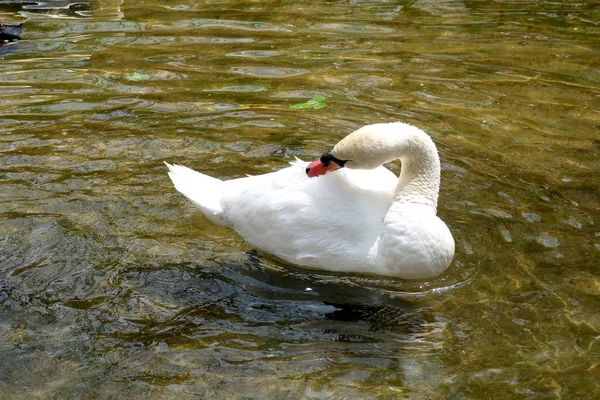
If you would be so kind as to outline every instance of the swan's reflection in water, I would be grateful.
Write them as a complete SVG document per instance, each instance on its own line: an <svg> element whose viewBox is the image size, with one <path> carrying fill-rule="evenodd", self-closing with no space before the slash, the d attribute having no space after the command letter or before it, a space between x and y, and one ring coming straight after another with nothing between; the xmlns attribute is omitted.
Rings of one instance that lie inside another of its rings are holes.
<svg viewBox="0 0 600 400"><path fill-rule="evenodd" d="M260 262L254 254L247 261L219 263L210 266L190 265L175 265L152 271L142 269L128 271L122 284L132 291L120 318L97 335L104 346L118 348L125 343L138 349L129 354L138 360L122 368L132 368L139 363L149 363L148 379L161 380L166 384L178 384L182 380L191 386L200 376L204 385L213 386L226 375L231 384L256 380L275 385L282 384L268 379L274 376L291 381L295 391L300 389L300 382L308 379L341 388L339 393L353 393L356 382L363 382L363 389L368 388L370 382L386 382L391 390L420 387L425 391L434 390L439 378L439 350L443 347L446 324L442 318L429 312L432 307L417 298L407 299L370 288L347 285L334 275L326 275L319 272L273 268ZM318 386L303 388L314 395L334 395L319 392ZM172 374L183 367L179 363L185 364L185 373ZM356 278L364 282L373 278ZM139 347L150 351L140 352Z"/></svg>

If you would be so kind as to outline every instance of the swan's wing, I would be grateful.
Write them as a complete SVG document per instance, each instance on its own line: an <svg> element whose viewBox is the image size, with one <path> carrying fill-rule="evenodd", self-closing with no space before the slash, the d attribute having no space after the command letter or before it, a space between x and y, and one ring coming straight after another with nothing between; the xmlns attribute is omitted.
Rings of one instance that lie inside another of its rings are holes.
<svg viewBox="0 0 600 400"><path fill-rule="evenodd" d="M234 228L223 211L221 203L222 198L229 193L234 197L248 188L261 188L280 189L295 185L297 180L306 180L301 174L297 174L295 169L288 168L272 173L225 181L217 179L177 164L172 165L165 162L168 169L168 174L176 189L183 194L214 223L232 228ZM305 162L298 160L292 163L296 168L305 168Z"/></svg>
<svg viewBox="0 0 600 400"><path fill-rule="evenodd" d="M339 258L350 259L359 253L365 255L378 237L384 217L392 201L392 196L397 180L393 173L382 167L371 171L347 170L342 169L317 178L308 178L304 170L309 163L295 162L291 167L269 174L224 182L226 186L226 193L221 200L221 206L232 226L249 244L293 263L311 266L318 266L332 262L345 262Z"/></svg>

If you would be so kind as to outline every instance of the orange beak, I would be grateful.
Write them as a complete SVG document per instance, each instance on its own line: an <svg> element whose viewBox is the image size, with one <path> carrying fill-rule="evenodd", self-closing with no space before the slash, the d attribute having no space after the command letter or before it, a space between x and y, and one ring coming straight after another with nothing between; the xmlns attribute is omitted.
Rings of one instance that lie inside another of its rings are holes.
<svg viewBox="0 0 600 400"><path fill-rule="evenodd" d="M342 167L333 161L329 162L327 166L323 165L323 164L320 160L316 160L309 164L309 165L306 169L307 176L312 178L318 176L323 175L331 171L341 168Z"/></svg>

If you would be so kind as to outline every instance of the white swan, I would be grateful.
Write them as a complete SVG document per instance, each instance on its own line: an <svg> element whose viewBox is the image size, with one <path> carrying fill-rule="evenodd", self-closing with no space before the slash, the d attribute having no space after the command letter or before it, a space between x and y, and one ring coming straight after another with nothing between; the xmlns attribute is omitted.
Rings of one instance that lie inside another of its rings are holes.
<svg viewBox="0 0 600 400"><path fill-rule="evenodd" d="M310 164L297 160L288 167L276 172L226 181L219 180L178 165L167 164L175 188L187 197L214 223L234 229L250 245L298 265L320 269L392 276L408 279L426 279L439 275L448 267L454 256L454 240L447 226L436 214L440 177L440 164L435 144L426 133L408 124L397 122L366 126L350 134L318 160ZM400 178L381 165L399 158L402 163Z"/></svg>

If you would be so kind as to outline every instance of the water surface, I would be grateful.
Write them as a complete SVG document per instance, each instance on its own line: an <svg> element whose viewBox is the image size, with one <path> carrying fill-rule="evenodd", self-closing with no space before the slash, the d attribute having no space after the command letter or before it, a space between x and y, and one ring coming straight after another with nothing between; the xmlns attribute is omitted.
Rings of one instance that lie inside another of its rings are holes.
<svg viewBox="0 0 600 400"><path fill-rule="evenodd" d="M289 1L267 2L224 0L219 2L99 0L88 5L69 2L0 3L0 18L24 22L24 40L0 47L0 390L8 399L247 398L576 399L600 397L600 154L600 7L593 1ZM222 179L269 172L286 166L295 157L313 160L354 129L366 124L396 120L412 123L429 132L438 145L443 165L439 212L456 237L457 254L449 271L434 281L417 282L326 273L297 268L255 252L236 235L207 221L171 186L162 161L181 163ZM306 101L316 94L325 96L328 106L319 110L292 110L288 106Z"/></svg>

